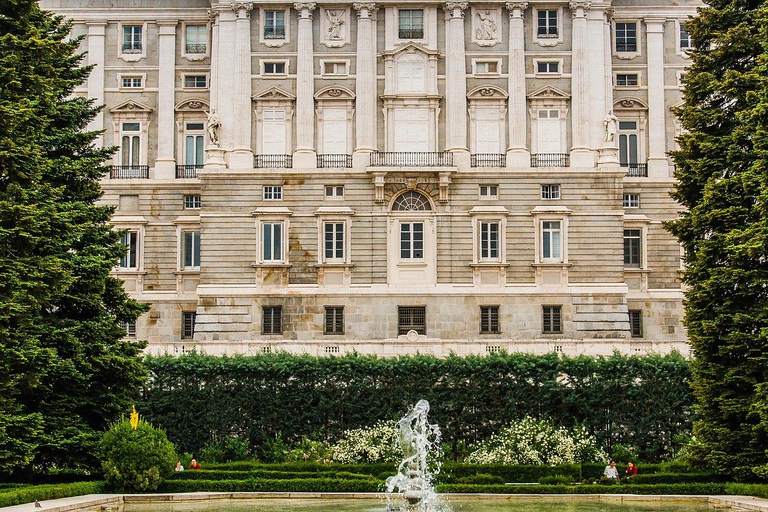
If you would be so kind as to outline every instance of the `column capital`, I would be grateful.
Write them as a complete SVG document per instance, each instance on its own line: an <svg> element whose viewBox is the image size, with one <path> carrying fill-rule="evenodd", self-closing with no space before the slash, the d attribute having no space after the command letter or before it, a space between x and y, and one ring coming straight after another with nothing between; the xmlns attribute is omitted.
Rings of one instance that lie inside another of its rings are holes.
<svg viewBox="0 0 768 512"><path fill-rule="evenodd" d="M358 18L369 19L376 9L375 3L371 2L358 2L353 4L353 8L357 11Z"/></svg>
<svg viewBox="0 0 768 512"><path fill-rule="evenodd" d="M244 18L248 18L253 8L253 3L232 3L230 6L232 10L237 14L238 18L242 19Z"/></svg>
<svg viewBox="0 0 768 512"><path fill-rule="evenodd" d="M314 11L316 7L316 3L309 2L307 3L294 3L293 7L299 14L299 19L312 19L312 11Z"/></svg>
<svg viewBox="0 0 768 512"><path fill-rule="evenodd" d="M589 1L572 1L568 3L570 8L573 12L573 17L581 18L586 16L586 13L590 8L593 2Z"/></svg>
<svg viewBox="0 0 768 512"><path fill-rule="evenodd" d="M166 20L162 21L158 21L156 22L159 28L158 35L161 36L175 36L178 23L177 21L171 21Z"/></svg>
<svg viewBox="0 0 768 512"><path fill-rule="evenodd" d="M444 7L444 10L449 13L452 18L464 18L464 12L468 6L468 2L447 2Z"/></svg>
<svg viewBox="0 0 768 512"><path fill-rule="evenodd" d="M663 33L664 29L664 25L667 19L661 18L644 18L643 21L646 26L646 33Z"/></svg>
<svg viewBox="0 0 768 512"><path fill-rule="evenodd" d="M606 22L609 23L612 21L615 13L615 9L611 7L609 7L604 10L605 18Z"/></svg>
<svg viewBox="0 0 768 512"><path fill-rule="evenodd" d="M528 6L528 2L509 2L505 4L509 12L509 18L522 18L524 12Z"/></svg>

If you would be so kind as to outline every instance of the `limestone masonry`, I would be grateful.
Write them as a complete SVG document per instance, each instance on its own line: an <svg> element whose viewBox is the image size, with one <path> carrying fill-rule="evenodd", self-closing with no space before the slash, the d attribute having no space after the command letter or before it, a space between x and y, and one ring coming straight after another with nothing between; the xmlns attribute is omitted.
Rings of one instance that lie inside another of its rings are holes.
<svg viewBox="0 0 768 512"><path fill-rule="evenodd" d="M179 354L195 348L210 353L257 353L284 350L314 354L486 354L503 350L584 354L689 352L682 320L681 247L662 225L680 210L671 197L673 166L667 155L681 129L672 111L680 103L690 40L684 26L699 2L658 0L486 2L434 2L318 3L113 0L42 0L42 7L71 18L93 71L78 93L106 106L89 128L104 131L98 143L118 148L103 184L103 203L116 206L113 223L129 250L115 271L133 297L152 304L151 310L125 329L128 336L149 340L149 352Z"/></svg>

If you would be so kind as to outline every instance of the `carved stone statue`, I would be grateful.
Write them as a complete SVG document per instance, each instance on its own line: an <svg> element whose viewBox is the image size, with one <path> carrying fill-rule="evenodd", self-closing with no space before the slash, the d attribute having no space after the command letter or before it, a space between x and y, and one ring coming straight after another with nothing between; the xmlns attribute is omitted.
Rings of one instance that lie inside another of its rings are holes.
<svg viewBox="0 0 768 512"><path fill-rule="evenodd" d="M615 115L611 109L603 120L604 125L605 129L604 142L613 142L617 131L618 119Z"/></svg>
<svg viewBox="0 0 768 512"><path fill-rule="evenodd" d="M478 16L480 23L476 31L476 39L481 40L495 40L497 27L491 12L487 10L485 11L478 11Z"/></svg>
<svg viewBox="0 0 768 512"><path fill-rule="evenodd" d="M221 125L220 120L214 109L210 112L206 112L207 116L207 130L211 145L216 147L220 147L219 132Z"/></svg>
<svg viewBox="0 0 768 512"><path fill-rule="evenodd" d="M326 10L326 16L328 20L327 39L332 40L339 40L343 38L341 34L341 27L345 24L344 15L345 10Z"/></svg>

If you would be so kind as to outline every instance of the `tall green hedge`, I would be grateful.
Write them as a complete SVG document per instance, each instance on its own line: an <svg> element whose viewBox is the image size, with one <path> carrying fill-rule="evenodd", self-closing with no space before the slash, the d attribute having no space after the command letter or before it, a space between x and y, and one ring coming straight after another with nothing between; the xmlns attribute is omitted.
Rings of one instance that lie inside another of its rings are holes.
<svg viewBox="0 0 768 512"><path fill-rule="evenodd" d="M688 385L690 374L688 361L679 355L632 357L617 355L603 358L521 354L438 358L427 356L388 358L353 355L341 357L311 357L280 353L255 356L218 357L199 355L148 357L145 364L151 376L138 406L148 420L163 427L180 451L197 453L204 444L232 435L247 439L256 456L279 435L288 444L310 434L334 442L345 430L370 425L379 420L399 419L419 398L431 402L430 419L440 425L450 456L460 452L462 447L490 436L504 424L528 415L568 426L575 422L583 423L609 451L616 442L635 449L639 460L652 461L672 455L682 434L690 432L692 398Z"/></svg>

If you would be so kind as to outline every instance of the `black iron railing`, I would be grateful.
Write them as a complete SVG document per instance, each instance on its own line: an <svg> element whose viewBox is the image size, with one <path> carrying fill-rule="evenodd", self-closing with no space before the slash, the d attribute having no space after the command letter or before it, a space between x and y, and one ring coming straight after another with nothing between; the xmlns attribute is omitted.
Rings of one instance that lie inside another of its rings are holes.
<svg viewBox="0 0 768 512"><path fill-rule="evenodd" d="M259 155L254 155L254 168L292 168L292 155L270 154L261 154Z"/></svg>
<svg viewBox="0 0 768 512"><path fill-rule="evenodd" d="M124 43L122 46L122 53L127 54L138 54L142 52L142 44L138 42L132 43Z"/></svg>
<svg viewBox="0 0 768 512"><path fill-rule="evenodd" d="M637 46L636 42L616 42L616 52L637 52Z"/></svg>
<svg viewBox="0 0 768 512"><path fill-rule="evenodd" d="M453 154L449 152L376 152L371 153L370 162L370 166L393 167L446 167L453 166Z"/></svg>
<svg viewBox="0 0 768 512"><path fill-rule="evenodd" d="M200 44L185 44L186 53L191 54L202 54L206 53L207 49L207 44L204 43Z"/></svg>
<svg viewBox="0 0 768 512"><path fill-rule="evenodd" d="M619 165L627 170L627 176L632 177L647 177L648 175L647 163L622 163Z"/></svg>
<svg viewBox="0 0 768 512"><path fill-rule="evenodd" d="M506 154L471 154L471 167L506 167Z"/></svg>
<svg viewBox="0 0 768 512"><path fill-rule="evenodd" d="M285 38L285 27L281 27L265 27L264 32L264 39L280 39Z"/></svg>
<svg viewBox="0 0 768 512"><path fill-rule="evenodd" d="M176 165L176 179L193 178L198 178L198 171L203 168L203 164L189 164L185 165Z"/></svg>
<svg viewBox="0 0 768 512"><path fill-rule="evenodd" d="M558 30L555 28L539 28L537 32L537 38L557 38L558 36Z"/></svg>
<svg viewBox="0 0 768 512"><path fill-rule="evenodd" d="M424 32L423 28L411 28L413 29L400 28L398 35L399 39L423 39L424 35Z"/></svg>
<svg viewBox="0 0 768 512"><path fill-rule="evenodd" d="M317 168L352 168L352 155L344 154L317 154Z"/></svg>
<svg viewBox="0 0 768 512"><path fill-rule="evenodd" d="M110 178L113 179L149 179L149 165L114 165L111 167Z"/></svg>
<svg viewBox="0 0 768 512"><path fill-rule="evenodd" d="M568 167L569 163L569 155L562 153L539 153L531 155L531 167Z"/></svg>

